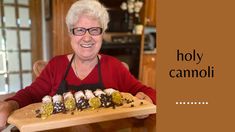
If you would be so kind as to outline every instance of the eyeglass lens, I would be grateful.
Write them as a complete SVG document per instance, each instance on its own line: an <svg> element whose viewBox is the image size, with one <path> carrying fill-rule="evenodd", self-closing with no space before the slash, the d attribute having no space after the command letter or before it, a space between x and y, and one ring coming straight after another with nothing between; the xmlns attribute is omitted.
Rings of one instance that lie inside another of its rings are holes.
<svg viewBox="0 0 235 132"><path fill-rule="evenodd" d="M98 27L92 27L87 29L82 27L79 27L71 29L72 34L77 36L81 36L85 34L87 30L89 33L89 34L94 36L99 35L102 33L102 28Z"/></svg>

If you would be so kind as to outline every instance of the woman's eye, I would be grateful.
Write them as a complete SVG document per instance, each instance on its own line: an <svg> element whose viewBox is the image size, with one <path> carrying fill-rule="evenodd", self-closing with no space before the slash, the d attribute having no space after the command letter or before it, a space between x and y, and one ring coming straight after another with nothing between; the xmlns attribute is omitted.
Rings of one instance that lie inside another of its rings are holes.
<svg viewBox="0 0 235 132"><path fill-rule="evenodd" d="M99 28L92 28L91 30L90 28L90 33L95 34L100 34L101 33L101 29Z"/></svg>
<svg viewBox="0 0 235 132"><path fill-rule="evenodd" d="M83 32L85 31L81 29L77 29L74 31L79 32Z"/></svg>
<svg viewBox="0 0 235 132"><path fill-rule="evenodd" d="M99 31L97 29L93 29L89 31L93 33L95 33Z"/></svg>

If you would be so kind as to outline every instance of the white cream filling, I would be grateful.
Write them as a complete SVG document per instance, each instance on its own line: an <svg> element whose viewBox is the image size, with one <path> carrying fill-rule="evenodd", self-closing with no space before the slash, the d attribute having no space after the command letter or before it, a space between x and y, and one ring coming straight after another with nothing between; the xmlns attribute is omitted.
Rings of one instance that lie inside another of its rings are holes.
<svg viewBox="0 0 235 132"><path fill-rule="evenodd" d="M42 98L42 103L51 103L52 101L52 100L51 96L47 95Z"/></svg>
<svg viewBox="0 0 235 132"><path fill-rule="evenodd" d="M54 103L57 102L62 102L62 96L57 94L52 97Z"/></svg>
<svg viewBox="0 0 235 132"><path fill-rule="evenodd" d="M109 89L105 89L104 92L109 95L113 94L112 93L116 91L116 90L112 88L107 88Z"/></svg>
<svg viewBox="0 0 235 132"><path fill-rule="evenodd" d="M64 99L69 98L73 98L73 94L70 92L65 93L63 95Z"/></svg>
<svg viewBox="0 0 235 132"><path fill-rule="evenodd" d="M95 97L91 90L85 90L85 94L88 100L89 99Z"/></svg>
<svg viewBox="0 0 235 132"><path fill-rule="evenodd" d="M101 94L105 94L105 92L104 92L100 89L96 89L98 90L94 91L94 93L96 96L100 96Z"/></svg>
<svg viewBox="0 0 235 132"><path fill-rule="evenodd" d="M75 98L78 100L82 97L86 98L83 92L81 91L79 91L75 93Z"/></svg>

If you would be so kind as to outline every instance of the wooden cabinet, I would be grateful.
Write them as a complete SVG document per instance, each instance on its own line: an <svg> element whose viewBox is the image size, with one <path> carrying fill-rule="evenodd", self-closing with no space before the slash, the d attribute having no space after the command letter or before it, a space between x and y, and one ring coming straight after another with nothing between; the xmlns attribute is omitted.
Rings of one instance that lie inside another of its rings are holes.
<svg viewBox="0 0 235 132"><path fill-rule="evenodd" d="M145 0L145 25L150 26L156 26L156 0Z"/></svg>
<svg viewBox="0 0 235 132"><path fill-rule="evenodd" d="M142 83L153 88L156 88L156 53L152 53L150 54L143 54L142 69L141 68L142 72L142 75L141 79Z"/></svg>
<svg viewBox="0 0 235 132"><path fill-rule="evenodd" d="M139 80L144 84L153 88L156 88L156 52L151 53L147 53L144 51L145 35L145 31L144 29L141 40L140 63L139 76ZM144 17L143 15L144 21L144 25L145 27L149 27L156 28L156 0L145 0L144 13Z"/></svg>

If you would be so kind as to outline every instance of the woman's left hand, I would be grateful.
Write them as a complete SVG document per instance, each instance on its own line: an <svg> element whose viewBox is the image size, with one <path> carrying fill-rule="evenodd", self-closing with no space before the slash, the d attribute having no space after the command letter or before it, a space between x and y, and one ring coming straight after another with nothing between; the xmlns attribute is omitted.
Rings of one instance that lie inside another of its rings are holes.
<svg viewBox="0 0 235 132"><path fill-rule="evenodd" d="M149 101L147 102L153 103L150 97L146 95L146 94L142 92L138 92L135 96L136 97L139 99ZM148 117L150 115L142 115L140 116L134 117L138 119L143 119Z"/></svg>
<svg viewBox="0 0 235 132"><path fill-rule="evenodd" d="M146 95L146 94L142 92L138 92L135 96L136 97L139 99L149 101L147 102L153 103L150 97Z"/></svg>

